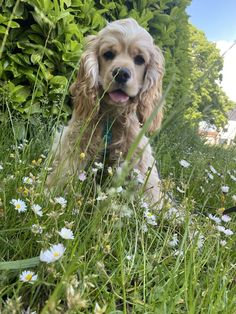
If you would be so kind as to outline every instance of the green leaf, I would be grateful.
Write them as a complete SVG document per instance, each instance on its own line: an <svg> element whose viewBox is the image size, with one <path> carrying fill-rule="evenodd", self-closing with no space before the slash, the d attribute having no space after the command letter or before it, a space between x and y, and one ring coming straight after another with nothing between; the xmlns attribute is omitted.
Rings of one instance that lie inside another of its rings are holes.
<svg viewBox="0 0 236 314"><path fill-rule="evenodd" d="M63 76L61 76L57 75L59 76L55 76L51 79L50 79L49 83L52 85L66 85L68 82L67 78Z"/></svg>
<svg viewBox="0 0 236 314"><path fill-rule="evenodd" d="M2 262L0 262L0 270L13 270L29 268L37 266L40 262L39 257L34 257L32 258L26 259L14 261Z"/></svg>

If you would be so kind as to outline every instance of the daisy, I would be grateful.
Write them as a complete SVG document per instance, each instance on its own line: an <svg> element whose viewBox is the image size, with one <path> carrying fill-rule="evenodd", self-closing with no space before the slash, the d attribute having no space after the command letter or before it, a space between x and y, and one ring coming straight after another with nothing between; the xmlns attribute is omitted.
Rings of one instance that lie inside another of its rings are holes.
<svg viewBox="0 0 236 314"><path fill-rule="evenodd" d="M31 271L23 271L20 275L20 281L25 282L31 283L31 284L35 282L37 279L38 275Z"/></svg>
<svg viewBox="0 0 236 314"><path fill-rule="evenodd" d="M227 186L223 186L222 185L221 190L223 193L228 193L229 191L229 187Z"/></svg>
<svg viewBox="0 0 236 314"><path fill-rule="evenodd" d="M208 217L212 220L218 224L222 223L221 222L221 219L220 218L215 216L211 214L209 214Z"/></svg>
<svg viewBox="0 0 236 314"><path fill-rule="evenodd" d="M211 165L209 166L211 171L213 174L217 174L217 173L216 169L212 166Z"/></svg>
<svg viewBox="0 0 236 314"><path fill-rule="evenodd" d="M221 240L220 243L221 246L225 246L227 243L225 240Z"/></svg>
<svg viewBox="0 0 236 314"><path fill-rule="evenodd" d="M177 234L174 234L172 240L169 241L169 245L172 247L173 247L177 246L179 241L177 237Z"/></svg>
<svg viewBox="0 0 236 314"><path fill-rule="evenodd" d="M60 236L64 239L71 240L69 239L74 239L74 236L72 231L70 231L72 230L64 227L58 232Z"/></svg>
<svg viewBox="0 0 236 314"><path fill-rule="evenodd" d="M59 204L59 206L60 204L62 208L65 208L67 204L67 200L65 198L61 197L55 197L54 199L55 203Z"/></svg>
<svg viewBox="0 0 236 314"><path fill-rule="evenodd" d="M43 213L42 211L42 207L41 206L37 204L33 204L31 208L35 214L41 217L42 217Z"/></svg>
<svg viewBox="0 0 236 314"><path fill-rule="evenodd" d="M65 246L64 248L63 244L54 244L56 245L52 245L48 250L42 251L40 253L40 259L42 262L51 263L56 261L61 258L65 251Z"/></svg>
<svg viewBox="0 0 236 314"><path fill-rule="evenodd" d="M191 164L187 161L183 159L179 161L180 165L185 168L188 168L190 165Z"/></svg>
<svg viewBox="0 0 236 314"><path fill-rule="evenodd" d="M11 204L15 206L15 208L19 213L21 212L25 212L27 210L27 206L26 206L25 202L19 199L12 199L10 202Z"/></svg>
<svg viewBox="0 0 236 314"><path fill-rule="evenodd" d="M23 179L23 183L26 184L32 185L33 183L33 179L29 177L24 177Z"/></svg>
<svg viewBox="0 0 236 314"><path fill-rule="evenodd" d="M78 177L81 182L85 181L87 177L86 178L86 173L85 172L81 172L79 175L79 177Z"/></svg>
<svg viewBox="0 0 236 314"><path fill-rule="evenodd" d="M231 221L231 218L227 215L223 215L221 218L222 221L227 222Z"/></svg>
<svg viewBox="0 0 236 314"><path fill-rule="evenodd" d="M104 193L102 193L99 195L98 196L96 199L98 201L105 200L107 197L108 196Z"/></svg>

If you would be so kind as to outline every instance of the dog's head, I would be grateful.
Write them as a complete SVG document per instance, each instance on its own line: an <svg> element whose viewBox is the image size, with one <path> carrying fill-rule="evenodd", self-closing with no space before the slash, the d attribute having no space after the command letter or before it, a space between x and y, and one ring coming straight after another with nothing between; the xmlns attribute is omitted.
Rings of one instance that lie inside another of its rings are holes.
<svg viewBox="0 0 236 314"><path fill-rule="evenodd" d="M71 87L75 108L80 116L86 116L97 111L99 107L99 100L102 96L104 102L109 106L128 106L133 103L137 103L137 113L141 123L145 122L150 115L160 99L162 90L162 79L164 71L164 58L159 48L154 45L152 36L133 19L125 19L110 23L95 36L88 36L86 48L80 60L80 67L77 80ZM152 123L150 130L154 130L158 128L160 124L162 115L160 111Z"/></svg>

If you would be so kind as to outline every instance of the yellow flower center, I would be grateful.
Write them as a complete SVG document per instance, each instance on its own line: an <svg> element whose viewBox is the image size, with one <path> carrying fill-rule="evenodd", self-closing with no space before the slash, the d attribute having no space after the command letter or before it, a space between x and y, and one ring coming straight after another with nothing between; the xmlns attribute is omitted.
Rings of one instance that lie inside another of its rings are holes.
<svg viewBox="0 0 236 314"><path fill-rule="evenodd" d="M25 278L27 281L31 281L33 276L33 274L27 274L25 277Z"/></svg>
<svg viewBox="0 0 236 314"><path fill-rule="evenodd" d="M21 207L21 205L19 204L17 204L15 205L16 209L20 209Z"/></svg>
<svg viewBox="0 0 236 314"><path fill-rule="evenodd" d="M57 252L55 252L53 253L54 257L58 257L60 254Z"/></svg>

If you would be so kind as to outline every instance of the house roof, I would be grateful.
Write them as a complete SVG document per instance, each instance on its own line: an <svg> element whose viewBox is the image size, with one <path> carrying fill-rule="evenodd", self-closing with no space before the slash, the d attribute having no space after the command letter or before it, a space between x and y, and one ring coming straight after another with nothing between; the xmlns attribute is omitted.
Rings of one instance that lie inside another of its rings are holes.
<svg viewBox="0 0 236 314"><path fill-rule="evenodd" d="M236 108L235 108L229 112L228 116L228 120L235 121L236 121Z"/></svg>

